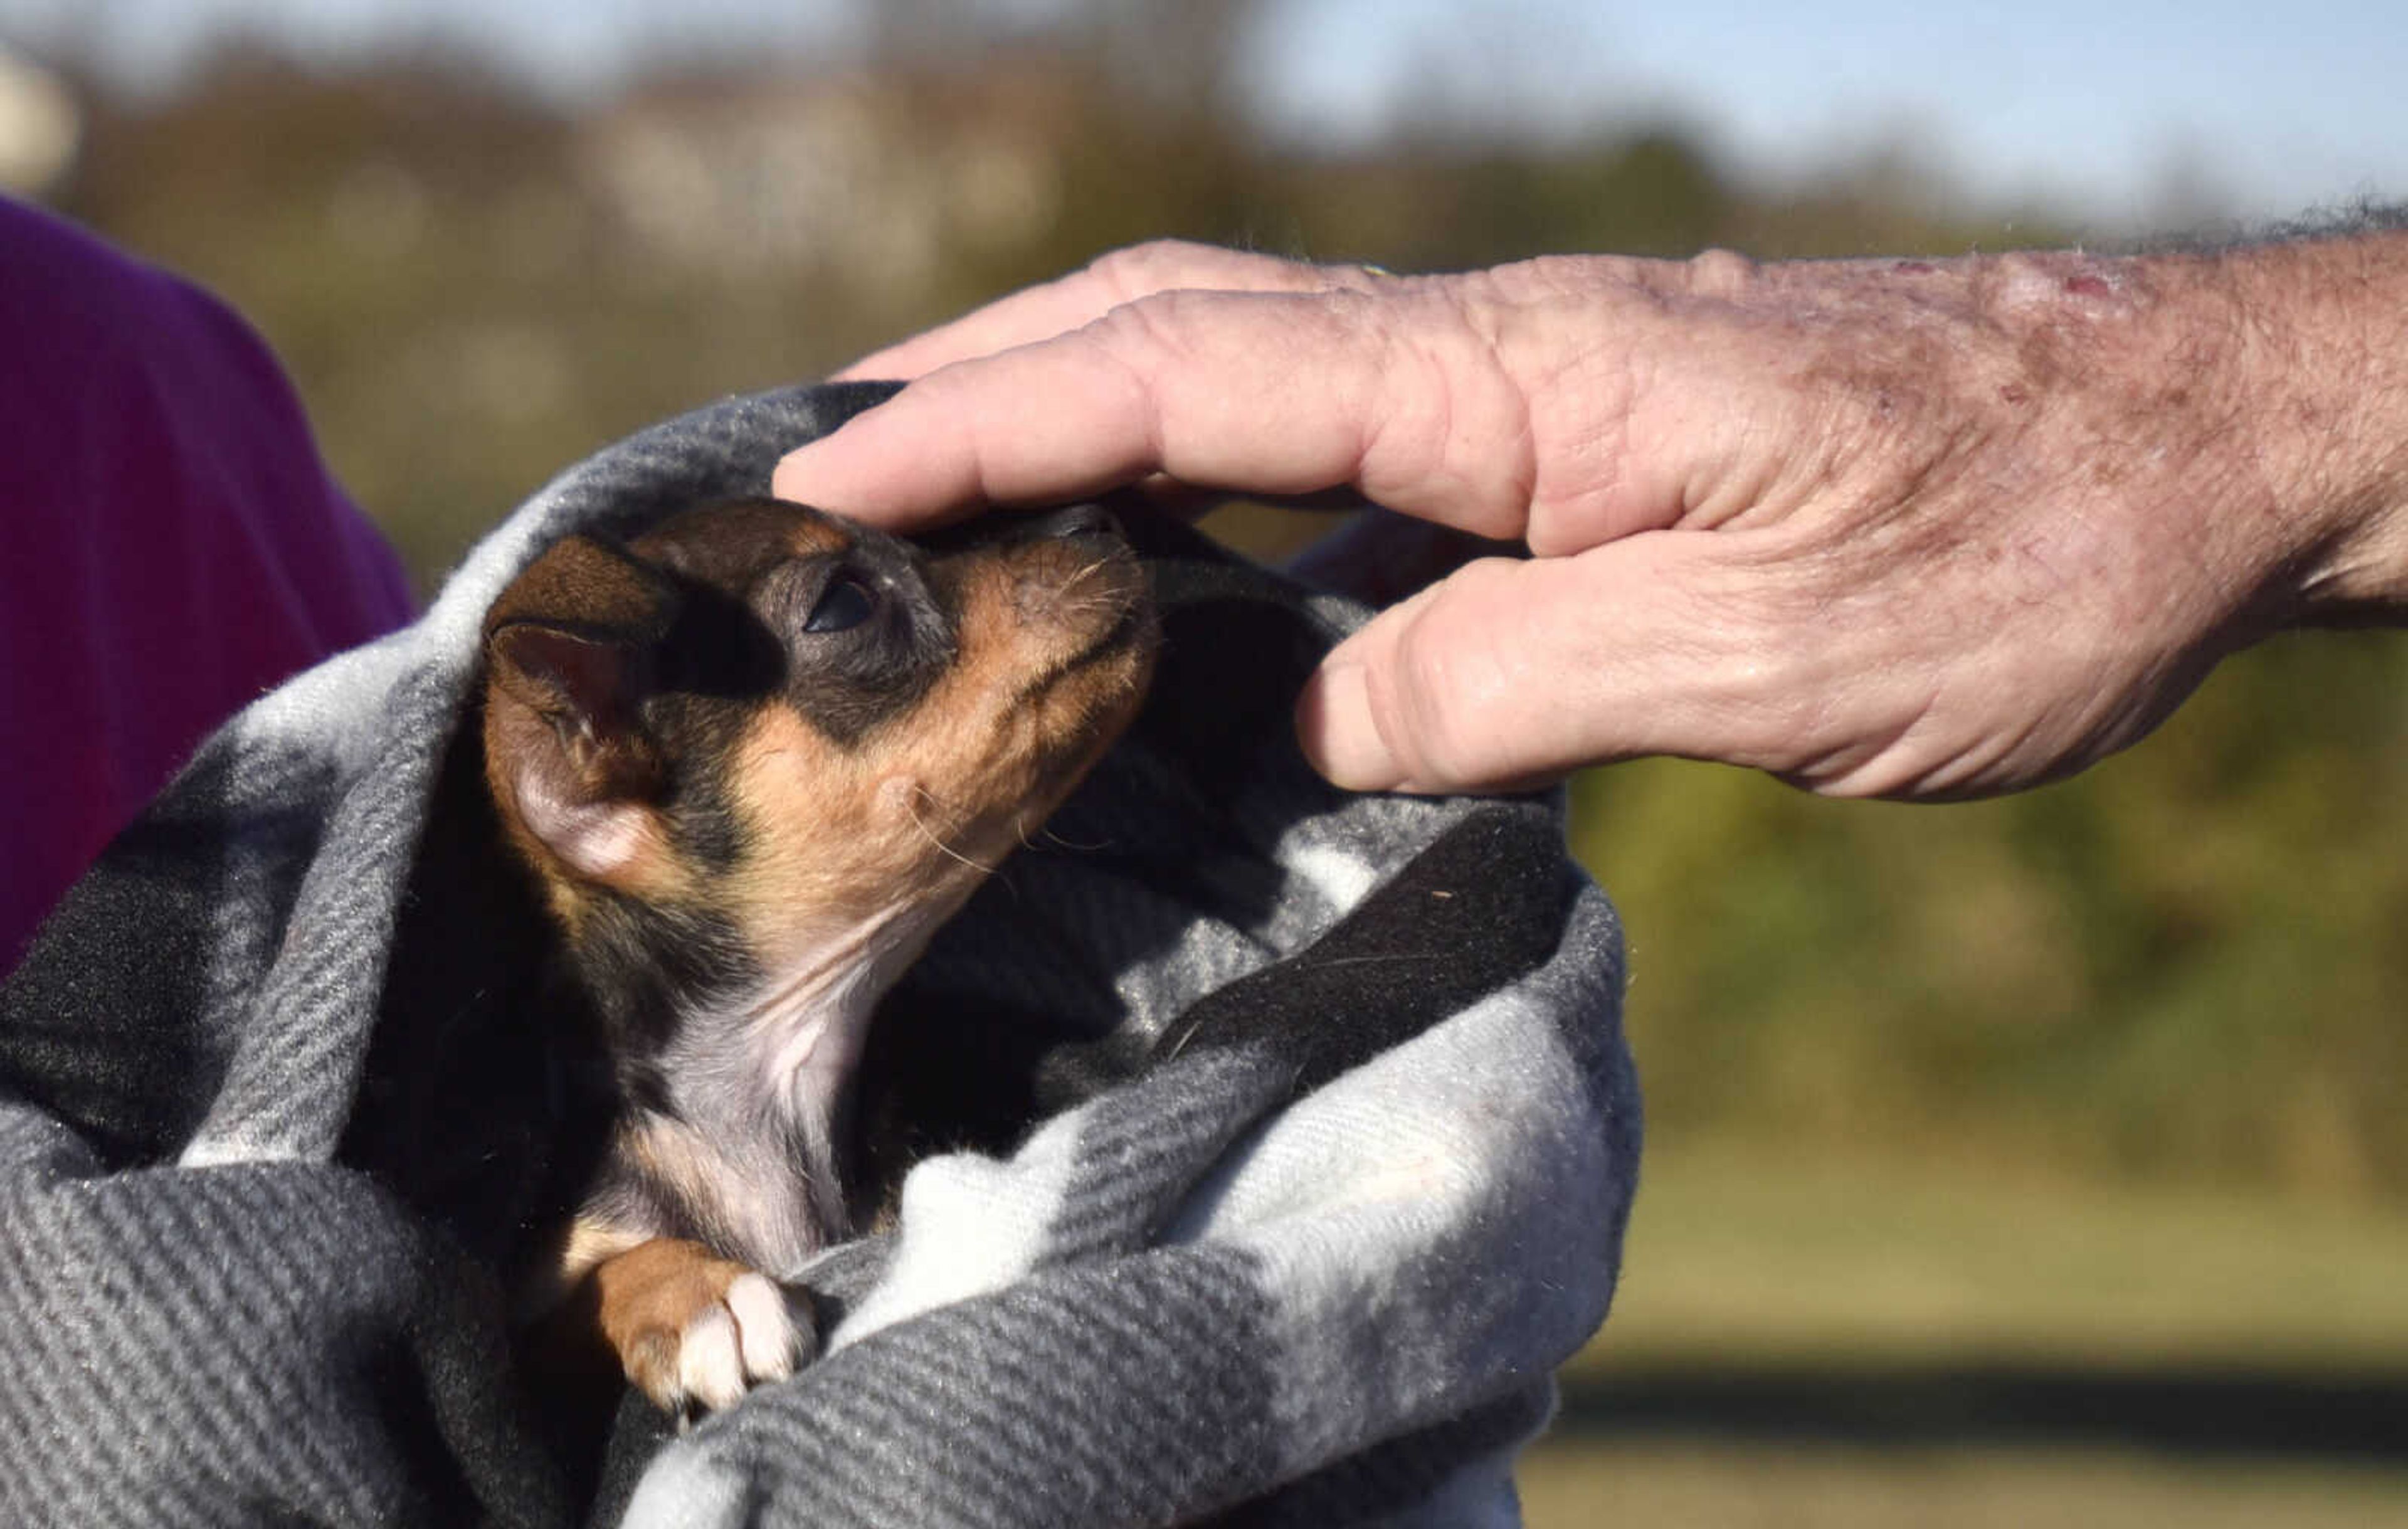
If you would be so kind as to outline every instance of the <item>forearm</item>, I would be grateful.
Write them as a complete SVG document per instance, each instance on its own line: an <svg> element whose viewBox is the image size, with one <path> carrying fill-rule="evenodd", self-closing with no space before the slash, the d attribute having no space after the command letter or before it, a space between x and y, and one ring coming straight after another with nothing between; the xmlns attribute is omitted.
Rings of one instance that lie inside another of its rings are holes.
<svg viewBox="0 0 2408 1529"><path fill-rule="evenodd" d="M2190 545L2229 571L2243 637L2276 624L2394 617L2408 607L2408 233L2372 230L2212 250L2101 258L2071 253L1988 257L1973 261L1983 310L2016 340L2027 361L2090 410L2097 481L2184 483L2190 494L2164 512L2191 519ZM2188 462L2150 462L2149 455L2187 454Z"/></svg>
<svg viewBox="0 0 2408 1529"><path fill-rule="evenodd" d="M2236 370L2242 382L2243 430L2256 439L2280 493L2275 509L2295 546L2299 617L2312 621L2398 616L2408 608L2408 232L2381 232L2261 246L2234 252L2217 261L2242 322Z"/></svg>

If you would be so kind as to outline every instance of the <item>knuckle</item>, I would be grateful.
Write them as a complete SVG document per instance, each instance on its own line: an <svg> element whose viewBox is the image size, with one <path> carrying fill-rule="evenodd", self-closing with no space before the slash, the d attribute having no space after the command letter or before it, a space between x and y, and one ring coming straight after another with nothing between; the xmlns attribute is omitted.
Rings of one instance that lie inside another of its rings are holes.
<svg viewBox="0 0 2408 1529"><path fill-rule="evenodd" d="M1715 247L1704 250L1690 257L1686 263L1686 272L1693 290L1702 295L1729 297L1743 292L1752 281L1757 270L1756 262L1730 249Z"/></svg>
<svg viewBox="0 0 2408 1529"><path fill-rule="evenodd" d="M1197 299L1204 295L1185 291L1174 290L1148 294L1120 303L1089 325L1087 333L1108 355L1139 375L1150 374L1157 365L1178 358L1186 349L1184 333Z"/></svg>
<svg viewBox="0 0 2408 1529"><path fill-rule="evenodd" d="M1116 301L1124 303L1178 282L1179 278L1207 258L1211 247L1183 239L1157 238L1111 250L1091 261L1084 271Z"/></svg>
<svg viewBox="0 0 2408 1529"><path fill-rule="evenodd" d="M1496 741L1477 720L1478 675L1489 666L1475 642L1470 646L1434 617L1435 602L1412 615L1398 637L1384 691L1374 685L1370 695L1372 719L1389 751L1412 779L1431 786L1453 786L1477 782L1496 753Z"/></svg>

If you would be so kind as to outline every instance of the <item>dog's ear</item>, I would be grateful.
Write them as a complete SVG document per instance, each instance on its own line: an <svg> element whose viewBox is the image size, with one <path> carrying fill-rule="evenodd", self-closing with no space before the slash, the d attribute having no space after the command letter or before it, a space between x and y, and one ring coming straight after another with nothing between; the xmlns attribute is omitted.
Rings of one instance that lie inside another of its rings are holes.
<svg viewBox="0 0 2408 1529"><path fill-rule="evenodd" d="M574 537L552 549L523 576L486 620L488 776L503 809L571 871L593 880L622 885L638 873L647 852L661 846L655 802L662 782L661 756L644 719L642 704L657 685L659 645L675 616L678 594L658 573L617 550Z"/></svg>

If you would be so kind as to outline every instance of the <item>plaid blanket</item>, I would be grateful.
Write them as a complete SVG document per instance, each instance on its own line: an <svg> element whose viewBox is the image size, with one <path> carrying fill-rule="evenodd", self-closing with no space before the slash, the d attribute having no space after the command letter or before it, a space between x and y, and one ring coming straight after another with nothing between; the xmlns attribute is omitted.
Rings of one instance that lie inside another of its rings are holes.
<svg viewBox="0 0 2408 1529"><path fill-rule="evenodd" d="M513 1388L504 1293L482 1229L509 1224L512 1153L540 1150L542 1068L506 1026L463 1031L429 995L495 952L410 940L426 902L422 835L475 673L482 610L543 545L573 528L625 533L698 499L764 491L776 456L884 395L875 386L819 386L730 400L638 434L563 474L480 544L418 625L305 673L235 717L69 895L0 998L0 1521L14 1524L838 1524L1513 1523L1511 1458L1550 1414L1553 1369L1604 1317L1637 1169L1638 1096L1618 1028L1622 949L1612 910L1567 859L1553 802L1350 797L1318 781L1293 745L1287 706L1317 656L1361 613L1220 554L1173 524L1135 526L1165 607L1160 678L1140 721L1050 827L947 928L882 1010L865 1075L882 1105L924 1122L931 1153L910 1173L892 1225L780 1276L811 1287L836 1322L817 1363L680 1435L625 1406L603 1467L572 1469ZM384 1173L357 1126L394 1056L446 1058L412 1153L446 1172ZM991 1061L978 1098L938 1097L910 1064L935 1046Z"/></svg>

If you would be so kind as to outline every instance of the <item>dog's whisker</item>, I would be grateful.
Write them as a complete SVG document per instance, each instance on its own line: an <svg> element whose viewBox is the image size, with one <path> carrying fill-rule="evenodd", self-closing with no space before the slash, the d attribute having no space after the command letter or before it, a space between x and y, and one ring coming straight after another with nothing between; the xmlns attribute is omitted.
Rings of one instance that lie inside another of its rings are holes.
<svg viewBox="0 0 2408 1529"><path fill-rule="evenodd" d="M921 818L915 799L925 796L932 805L941 807L945 804L924 786L915 785L913 798L906 802L907 811L915 826L933 846L947 856L984 875L993 875L997 867L981 861L951 846Z"/></svg>

